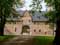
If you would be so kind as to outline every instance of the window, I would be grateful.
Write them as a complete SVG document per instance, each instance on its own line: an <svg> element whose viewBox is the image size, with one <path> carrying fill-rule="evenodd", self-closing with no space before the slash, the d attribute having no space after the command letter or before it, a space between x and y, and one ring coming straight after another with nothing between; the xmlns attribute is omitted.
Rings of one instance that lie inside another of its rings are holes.
<svg viewBox="0 0 60 45"><path fill-rule="evenodd" d="M34 31L35 32L36 32L35 28Z"/></svg>
<svg viewBox="0 0 60 45"><path fill-rule="evenodd" d="M41 32L41 29L38 31Z"/></svg>
<svg viewBox="0 0 60 45"><path fill-rule="evenodd" d="M31 22L31 20L28 21Z"/></svg>
<svg viewBox="0 0 60 45"><path fill-rule="evenodd" d="M47 34L47 32L44 33Z"/></svg>
<svg viewBox="0 0 60 45"><path fill-rule="evenodd" d="M15 26L15 33L17 29L16 28Z"/></svg>

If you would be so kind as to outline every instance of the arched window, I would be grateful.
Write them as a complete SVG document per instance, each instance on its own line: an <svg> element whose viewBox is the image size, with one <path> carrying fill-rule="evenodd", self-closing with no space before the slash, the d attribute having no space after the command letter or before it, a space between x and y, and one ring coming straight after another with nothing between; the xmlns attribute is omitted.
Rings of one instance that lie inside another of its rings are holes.
<svg viewBox="0 0 60 45"><path fill-rule="evenodd" d="M45 36L47 33L48 32L45 32Z"/></svg>
<svg viewBox="0 0 60 45"><path fill-rule="evenodd" d="M17 29L15 26L15 33Z"/></svg>
<svg viewBox="0 0 60 45"><path fill-rule="evenodd" d="M31 20L28 21L31 22Z"/></svg>
<svg viewBox="0 0 60 45"><path fill-rule="evenodd" d="M34 32L36 32L36 29L34 29Z"/></svg>
<svg viewBox="0 0 60 45"><path fill-rule="evenodd" d="M41 32L41 29L38 31Z"/></svg>

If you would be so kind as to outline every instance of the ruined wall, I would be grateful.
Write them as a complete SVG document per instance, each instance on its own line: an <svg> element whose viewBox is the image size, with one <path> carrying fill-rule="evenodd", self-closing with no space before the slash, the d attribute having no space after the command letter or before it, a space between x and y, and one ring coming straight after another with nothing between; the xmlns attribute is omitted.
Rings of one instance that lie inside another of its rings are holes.
<svg viewBox="0 0 60 45"><path fill-rule="evenodd" d="M5 25L4 31L4 35L20 35L22 29L22 25L21 22L16 22L16 24L15 24L12 22L11 24L7 23Z"/></svg>

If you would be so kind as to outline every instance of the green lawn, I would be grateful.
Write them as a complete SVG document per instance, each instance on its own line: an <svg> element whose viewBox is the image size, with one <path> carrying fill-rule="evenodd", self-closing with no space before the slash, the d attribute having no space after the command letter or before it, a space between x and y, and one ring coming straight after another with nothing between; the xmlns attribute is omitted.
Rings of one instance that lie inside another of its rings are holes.
<svg viewBox="0 0 60 45"><path fill-rule="evenodd" d="M34 41L34 45L52 45L53 39L54 41L54 37L52 36L37 36L33 39Z"/></svg>
<svg viewBox="0 0 60 45"><path fill-rule="evenodd" d="M11 35L6 35L4 36L0 36L0 42L3 41L5 41L9 39L15 37Z"/></svg>

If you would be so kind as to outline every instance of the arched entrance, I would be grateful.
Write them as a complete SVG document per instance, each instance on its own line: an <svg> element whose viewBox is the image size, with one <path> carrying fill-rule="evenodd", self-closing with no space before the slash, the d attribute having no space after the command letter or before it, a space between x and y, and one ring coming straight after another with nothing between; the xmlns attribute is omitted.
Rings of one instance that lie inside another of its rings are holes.
<svg viewBox="0 0 60 45"><path fill-rule="evenodd" d="M30 33L30 29L29 31L30 27L28 25L24 25L23 27L22 25L22 30L21 34L26 33L24 34L29 34Z"/></svg>

